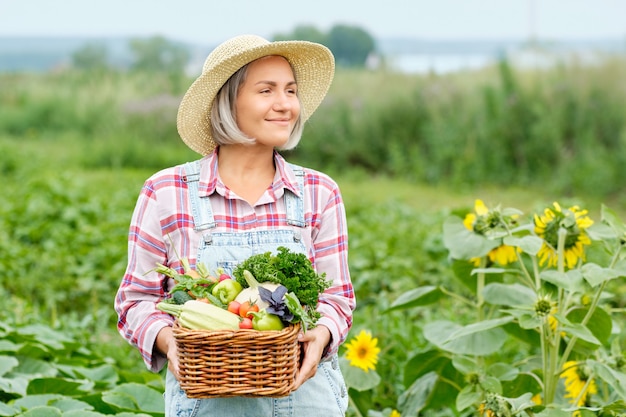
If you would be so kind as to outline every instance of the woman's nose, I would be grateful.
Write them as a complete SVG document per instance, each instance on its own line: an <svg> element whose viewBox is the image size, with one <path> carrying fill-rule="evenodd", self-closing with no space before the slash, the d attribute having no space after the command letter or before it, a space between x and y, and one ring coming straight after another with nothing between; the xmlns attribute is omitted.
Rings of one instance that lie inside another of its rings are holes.
<svg viewBox="0 0 626 417"><path fill-rule="evenodd" d="M279 110L283 111L292 109L293 106L293 102L294 98L289 95L285 93L280 93L275 96L273 107L275 110Z"/></svg>

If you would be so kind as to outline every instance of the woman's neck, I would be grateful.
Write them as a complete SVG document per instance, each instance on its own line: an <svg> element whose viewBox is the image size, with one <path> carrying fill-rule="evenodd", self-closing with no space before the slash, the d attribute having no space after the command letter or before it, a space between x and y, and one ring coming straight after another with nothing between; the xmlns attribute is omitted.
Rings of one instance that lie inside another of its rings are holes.
<svg viewBox="0 0 626 417"><path fill-rule="evenodd" d="M272 148L255 146L233 145L220 146L218 153L218 169L221 180L232 191L252 205L254 205L272 183L275 175L274 152Z"/></svg>

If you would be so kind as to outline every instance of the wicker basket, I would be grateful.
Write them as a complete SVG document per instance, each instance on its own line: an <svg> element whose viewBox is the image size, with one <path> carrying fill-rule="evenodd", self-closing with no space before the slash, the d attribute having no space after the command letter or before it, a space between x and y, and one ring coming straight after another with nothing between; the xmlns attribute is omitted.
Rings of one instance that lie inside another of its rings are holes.
<svg viewBox="0 0 626 417"><path fill-rule="evenodd" d="M175 323L173 330L179 353L180 386L189 398L231 397L235 396L258 397L279 397L288 395L293 388L300 357L300 348L297 338L300 325L289 326L280 331L235 330L213 331L187 329Z"/></svg>

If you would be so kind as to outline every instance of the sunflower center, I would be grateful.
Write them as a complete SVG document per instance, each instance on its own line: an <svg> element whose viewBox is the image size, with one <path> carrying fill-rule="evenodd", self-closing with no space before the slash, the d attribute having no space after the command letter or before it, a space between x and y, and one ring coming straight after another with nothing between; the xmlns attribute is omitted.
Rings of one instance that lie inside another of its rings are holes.
<svg viewBox="0 0 626 417"><path fill-rule="evenodd" d="M558 246L559 231L566 216L562 213L558 212L553 220L547 223L545 228L544 237L545 241L555 248L559 247ZM565 249L575 246L579 239L580 235L580 229L575 223L565 228L566 232L565 242L564 245Z"/></svg>

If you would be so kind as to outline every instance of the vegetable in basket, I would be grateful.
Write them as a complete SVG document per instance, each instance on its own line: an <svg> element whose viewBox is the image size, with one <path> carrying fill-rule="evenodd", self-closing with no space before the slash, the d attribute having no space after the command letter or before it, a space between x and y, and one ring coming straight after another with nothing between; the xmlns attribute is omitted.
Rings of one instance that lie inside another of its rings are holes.
<svg viewBox="0 0 626 417"><path fill-rule="evenodd" d="M289 293L293 293L303 308L307 310L314 322L321 316L315 309L317 305L320 294L330 287L331 282L325 278L325 273L318 274L305 254L292 252L288 248L280 246L276 254L268 252L251 256L236 267L233 272L233 277L246 288L248 285L243 271L249 271L261 285L267 282L284 285Z"/></svg>
<svg viewBox="0 0 626 417"><path fill-rule="evenodd" d="M226 310L211 304L195 300L190 300L181 305L175 304L170 302L162 301L157 304L158 309L176 317L181 326L193 330L235 330L239 329L240 318L236 315Z"/></svg>

